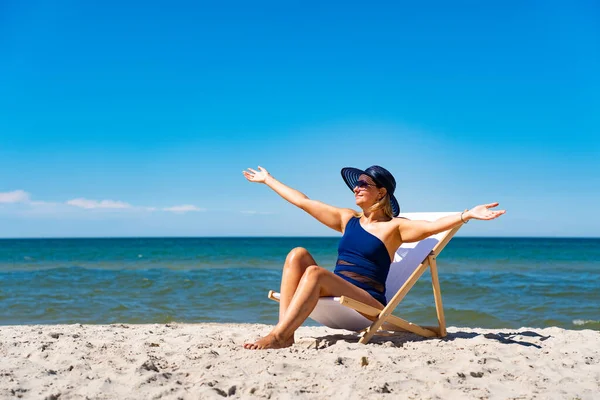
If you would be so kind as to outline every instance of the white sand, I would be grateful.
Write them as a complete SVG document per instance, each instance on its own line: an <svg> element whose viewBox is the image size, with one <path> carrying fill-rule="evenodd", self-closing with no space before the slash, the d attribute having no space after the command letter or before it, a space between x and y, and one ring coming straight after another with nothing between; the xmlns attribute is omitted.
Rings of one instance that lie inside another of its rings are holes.
<svg viewBox="0 0 600 400"><path fill-rule="evenodd" d="M144 399L159 398L178 399L231 398L318 399L326 398L345 399L380 398L401 399L600 399L600 331L570 331L557 328L504 330L450 328L447 339L423 339L410 333L392 338L377 338L369 345L358 344L356 335L321 327L302 327L297 333L297 342L293 347L280 350L252 351L241 348L243 343L269 331L271 326L235 324L171 324L167 325L95 325L9 326L0 327L0 398L71 399Z"/></svg>

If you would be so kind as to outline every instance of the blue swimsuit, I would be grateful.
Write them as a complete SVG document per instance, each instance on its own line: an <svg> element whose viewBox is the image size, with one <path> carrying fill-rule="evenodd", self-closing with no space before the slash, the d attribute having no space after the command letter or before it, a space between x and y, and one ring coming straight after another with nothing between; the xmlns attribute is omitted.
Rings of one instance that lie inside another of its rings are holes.
<svg viewBox="0 0 600 400"><path fill-rule="evenodd" d="M360 223L360 218L352 217L348 222L344 233L338 247L338 258L334 272L337 275L356 286L368 292L371 296L384 305L388 304L385 297L385 285L391 262L388 251L383 242L378 238L364 229ZM350 273L351 277L344 275L344 272Z"/></svg>

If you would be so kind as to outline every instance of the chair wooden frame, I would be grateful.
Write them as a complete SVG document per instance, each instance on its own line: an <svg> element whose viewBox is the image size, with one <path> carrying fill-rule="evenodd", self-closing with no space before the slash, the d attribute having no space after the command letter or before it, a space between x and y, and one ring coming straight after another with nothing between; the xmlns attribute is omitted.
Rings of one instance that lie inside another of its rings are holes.
<svg viewBox="0 0 600 400"><path fill-rule="evenodd" d="M445 337L447 333L436 259L461 226L460 225L446 232L446 233L429 254L414 271L383 309L376 308L345 296L339 297L339 303L373 319L372 324L360 332L361 336L359 343L366 344L377 334L384 334L388 332L403 332L408 331L426 337ZM438 326L430 327L424 327L415 324L393 315L392 313L423 274L430 267L435 304L438 322ZM271 290L267 296L274 301L280 301L275 296L275 292Z"/></svg>

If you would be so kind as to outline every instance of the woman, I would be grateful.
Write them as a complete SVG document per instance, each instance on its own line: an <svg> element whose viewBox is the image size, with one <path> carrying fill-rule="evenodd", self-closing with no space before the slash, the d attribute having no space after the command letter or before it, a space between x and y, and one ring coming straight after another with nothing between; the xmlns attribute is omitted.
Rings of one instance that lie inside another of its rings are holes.
<svg viewBox="0 0 600 400"><path fill-rule="evenodd" d="M396 183L390 172L379 166L372 166L363 171L355 168L343 168L341 172L344 180L355 196L356 205L362 209L362 214L350 209L334 207L309 198L302 193L283 184L271 176L268 171L259 166L257 171L250 168L242 172L248 181L265 184L286 200L305 211L327 226L343 234L338 250L338 259L334 272L318 266L307 250L303 248L295 248L288 255L284 263L280 292L279 322L268 335L254 342L244 344L245 349L263 349L288 347L294 343L294 332L306 319L315 307L320 297L329 296L347 296L382 310L385 304L385 284L391 261L396 250L403 242L419 241L431 235L451 229L472 219L493 220L506 212L504 210L492 211L499 203L480 205L470 210L430 222L398 218L399 206L394 194Z"/></svg>

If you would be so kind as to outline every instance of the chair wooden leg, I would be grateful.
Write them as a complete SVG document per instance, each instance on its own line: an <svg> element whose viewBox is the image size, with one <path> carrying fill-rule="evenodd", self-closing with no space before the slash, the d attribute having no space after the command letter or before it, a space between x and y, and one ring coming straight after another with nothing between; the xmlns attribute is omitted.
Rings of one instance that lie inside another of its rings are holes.
<svg viewBox="0 0 600 400"><path fill-rule="evenodd" d="M385 322L380 328L380 329L376 335L380 335L382 331L383 332L411 332L407 330L399 327L389 322ZM440 333L439 326L434 326L422 325L421 328L425 329L434 333L436 334L434 335L440 337Z"/></svg>
<svg viewBox="0 0 600 400"><path fill-rule="evenodd" d="M434 296L435 302L437 315L439 327L439 336L444 338L447 334L446 329L446 325L441 294L436 262L436 257L432 255L428 256L430 268Z"/></svg>
<svg viewBox="0 0 600 400"><path fill-rule="evenodd" d="M415 324L393 315L391 315L386 318L384 323L381 327L386 326L390 324L405 331L411 332L425 337L433 337L438 336L437 332Z"/></svg>

